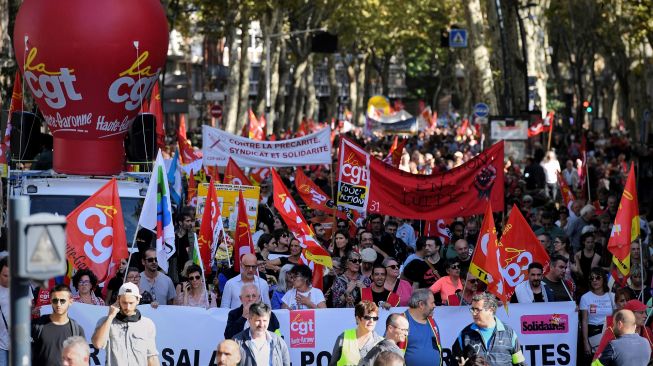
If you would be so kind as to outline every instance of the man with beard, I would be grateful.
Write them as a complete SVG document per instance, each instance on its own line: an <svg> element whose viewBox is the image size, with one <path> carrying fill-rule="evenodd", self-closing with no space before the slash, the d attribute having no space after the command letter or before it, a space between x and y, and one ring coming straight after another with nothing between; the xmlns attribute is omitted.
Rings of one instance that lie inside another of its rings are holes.
<svg viewBox="0 0 653 366"><path fill-rule="evenodd" d="M387 302L390 291L386 290L384 286L386 277L386 268L381 265L374 265L371 278L373 282L369 288L361 288L361 301L370 301L387 310L392 306Z"/></svg>
<svg viewBox="0 0 653 366"><path fill-rule="evenodd" d="M512 303L523 303L546 302L550 302L554 301L554 295L552 289L550 289L542 282L543 274L543 265L537 262L533 262L528 267L528 274L529 276L528 281L524 281L517 286L511 300Z"/></svg>
<svg viewBox="0 0 653 366"><path fill-rule="evenodd" d="M441 242L439 238L435 237L420 237L416 242L416 258L411 261L404 269L403 274L406 279L412 282L414 289L423 288L429 288L438 279L446 273L445 269L444 260L440 255Z"/></svg>

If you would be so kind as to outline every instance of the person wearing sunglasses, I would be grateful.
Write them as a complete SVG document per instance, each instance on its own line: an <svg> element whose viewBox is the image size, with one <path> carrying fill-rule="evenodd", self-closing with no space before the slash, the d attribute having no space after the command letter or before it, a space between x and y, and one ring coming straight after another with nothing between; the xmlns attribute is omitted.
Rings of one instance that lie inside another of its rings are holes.
<svg viewBox="0 0 653 366"><path fill-rule="evenodd" d="M471 305L473 297L483 292L480 285L480 280L475 277L470 273L468 273L465 284L462 291L457 290L455 294L448 297L448 305L451 306Z"/></svg>
<svg viewBox="0 0 653 366"><path fill-rule="evenodd" d="M384 286L385 289L391 292L388 302L392 302L392 306L408 306L409 301L413 291L412 285L407 281L400 278L400 268L399 263L394 257L386 257L382 264L386 269L386 276ZM396 296L398 299L398 303L396 304L389 299Z"/></svg>
<svg viewBox="0 0 653 366"><path fill-rule="evenodd" d="M460 261L456 258L447 260L446 267L447 276L444 276L437 280L430 288L434 295L439 294L442 304L448 304L449 295L455 295L456 291L463 289L463 285L460 279Z"/></svg>
<svg viewBox="0 0 653 366"><path fill-rule="evenodd" d="M176 297L176 293L174 285L171 279L167 275L162 272L158 271L158 262L156 250L152 248L148 248L144 253L142 261L145 269L141 274L139 288L141 292L147 291L153 296L153 300L163 305L172 305Z"/></svg>
<svg viewBox="0 0 653 366"><path fill-rule="evenodd" d="M347 366L358 365L360 360L366 357L367 353L379 342L384 339L374 331L379 319L377 305L369 301L361 301L355 306L354 311L356 323L356 328L348 329L339 335L335 342L330 361L328 366Z"/></svg>
<svg viewBox="0 0 653 366"><path fill-rule="evenodd" d="M391 313L386 319L385 338L375 345L359 363L358 366L373 366L376 360L382 352L391 352L399 355L403 359L403 350L398 345L406 341L406 339L409 329L409 323L404 314L398 313Z"/></svg>
<svg viewBox="0 0 653 366"><path fill-rule="evenodd" d="M331 295L333 299L333 307L337 308L352 307L356 304L354 290L371 286L371 278L361 275L361 264L362 262L361 255L352 251L346 257L344 273L336 278L335 282L331 288Z"/></svg>
<svg viewBox="0 0 653 366"><path fill-rule="evenodd" d="M50 291L50 300L52 308L52 314L42 316L32 322L32 365L51 365L58 366L62 365L62 344L68 337L77 336L85 336L83 328L74 320L68 316L68 311L73 301L70 288L65 285L61 284L53 287Z"/></svg>
<svg viewBox="0 0 653 366"><path fill-rule="evenodd" d="M98 282L97 278L93 272L87 269L79 269L72 278L73 285L77 290L79 294L73 295L74 302L105 306L104 300L96 296L94 292Z"/></svg>
<svg viewBox="0 0 653 366"><path fill-rule="evenodd" d="M588 360L590 360L600 341L602 330L607 316L611 315L615 306L615 300L614 293L609 292L607 281L607 273L600 267L590 269L588 276L590 290L583 295L580 300L579 307L581 318L581 327L582 343L583 349Z"/></svg>
<svg viewBox="0 0 653 366"><path fill-rule="evenodd" d="M472 304L469 309L474 321L461 330L451 348L451 354L458 362L463 357L470 357L469 350L473 350L474 354L484 356L489 366L499 366L514 365L525 366L526 362L521 350L517 336L517 332L496 317L496 310L499 303L493 294L485 292L472 298Z"/></svg>
<svg viewBox="0 0 653 366"><path fill-rule="evenodd" d="M187 277L188 281L182 283L181 294L176 297L178 305L200 307L207 309L210 307L215 307L215 303L209 303L209 299L206 288L205 282L203 276L201 267L195 264L191 264L186 270Z"/></svg>

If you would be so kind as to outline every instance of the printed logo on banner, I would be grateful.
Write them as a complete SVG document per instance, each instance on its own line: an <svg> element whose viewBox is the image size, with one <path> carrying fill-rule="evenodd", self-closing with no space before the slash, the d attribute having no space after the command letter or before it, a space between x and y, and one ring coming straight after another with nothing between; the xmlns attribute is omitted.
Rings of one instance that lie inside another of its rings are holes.
<svg viewBox="0 0 653 366"><path fill-rule="evenodd" d="M521 329L521 334L541 334L564 333L569 333L569 323L567 314L543 314L541 315L524 315L520 317Z"/></svg>
<svg viewBox="0 0 653 366"><path fill-rule="evenodd" d="M361 153L353 146L344 140L341 146L341 155L339 176L340 180L337 201L338 205L346 205L358 210L365 210L366 206L369 189L369 169L367 165L367 156L363 153Z"/></svg>
<svg viewBox="0 0 653 366"><path fill-rule="evenodd" d="M315 336L315 315L314 310L291 310L289 318L290 320L290 348L314 348L316 343Z"/></svg>

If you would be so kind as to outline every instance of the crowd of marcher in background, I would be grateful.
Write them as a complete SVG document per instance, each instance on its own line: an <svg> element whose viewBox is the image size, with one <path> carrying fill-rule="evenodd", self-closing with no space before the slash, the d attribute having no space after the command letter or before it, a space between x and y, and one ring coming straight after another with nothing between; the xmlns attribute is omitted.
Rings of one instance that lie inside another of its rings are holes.
<svg viewBox="0 0 653 366"><path fill-rule="evenodd" d="M486 291L485 284L468 272L483 216L459 217L446 222L448 235L431 230L428 222L371 214L358 222L336 219L306 207L294 190L294 169L302 169L325 192L334 198L337 187L337 173L329 166L292 167L277 170L301 207L320 244L331 254L334 266L326 271L320 288L315 286L311 269L301 261L301 246L273 207L270 178L260 183L261 197L254 237L256 253L243 256L237 269L223 258L215 261L210 278L190 259L194 229L200 226L193 207L179 207L176 211L176 254L170 261L168 274L160 269L151 234L144 230L138 233L138 252L123 261L116 275L100 288L96 276L86 269L75 272L70 287L59 285L51 289L35 289L35 310L50 303L54 313L34 320L33 350L34 364L74 364L66 358L88 359L88 353L78 340L85 335L75 321L67 317L67 308L73 302L109 306L108 316L100 320L91 341L96 347L108 349L107 356L110 365L158 363L154 339L155 325L135 308L139 304L229 308L225 340L217 349L219 364L262 365L290 365L287 343L275 333L280 324L271 310L286 309L354 308L356 328L345 330L334 342L330 365L406 365L442 364L442 347L450 348L460 365L525 365L515 331L495 317L497 299ZM529 154L523 161L514 156L505 156L505 212L494 215L499 233L510 210L519 209L550 256L550 264L530 263L527 280L517 287L511 301L520 303L576 301L579 311L578 365L589 365L607 328L606 318L614 324L616 338L602 354L622 358L625 350L621 335L642 336L648 363L653 339L646 312L652 295L653 249L649 246L651 233L646 207L640 207L641 241L631 243L631 274L627 279L614 276L612 254L606 249L633 153L627 137L619 132L609 134L588 132L582 140L572 135L554 134L550 151L545 151L535 138L530 141ZM398 168L415 174L438 174L462 165L483 149L475 132L444 127L409 138ZM435 306L469 306L471 324L462 330L453 345L441 345L439 334L445 331L432 316ZM384 159L392 140L351 135L377 157ZM400 305L409 309L388 316L384 335L376 333L379 309L391 309ZM568 208L562 201L556 173L560 173L577 198ZM7 285L0 271L0 303L3 319L9 315ZM146 337L147 342L125 344L111 340L124 332ZM9 346L5 320L0 337L0 366ZM0 270L7 270L6 260L0 263ZM641 351L631 352L642 360Z"/></svg>

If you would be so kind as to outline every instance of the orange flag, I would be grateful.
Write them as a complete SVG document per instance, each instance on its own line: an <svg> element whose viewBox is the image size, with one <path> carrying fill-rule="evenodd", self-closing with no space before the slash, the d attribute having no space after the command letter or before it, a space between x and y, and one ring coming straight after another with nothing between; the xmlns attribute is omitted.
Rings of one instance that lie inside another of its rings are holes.
<svg viewBox="0 0 653 366"><path fill-rule="evenodd" d="M66 236L67 240L67 258L73 265L75 269L89 269L95 274L100 282L104 281L113 277L119 268L120 260L128 258L129 254L125 234L125 227L116 178L113 178L67 216Z"/></svg>
<svg viewBox="0 0 653 366"><path fill-rule="evenodd" d="M258 167L256 168L252 168L250 171L249 176L251 182L252 180L255 184L260 185L270 174L270 168L262 167Z"/></svg>
<svg viewBox="0 0 653 366"><path fill-rule="evenodd" d="M248 112L249 120L249 126L248 137L251 139L258 140L260 141L265 140L265 134L264 130L266 122L264 115L259 120L250 108Z"/></svg>
<svg viewBox="0 0 653 366"><path fill-rule="evenodd" d="M561 172L557 172L557 177L565 207L570 208L570 205L575 199L574 195L567 183L560 173Z"/></svg>
<svg viewBox="0 0 653 366"><path fill-rule="evenodd" d="M228 163L225 169L223 182L224 184L245 185L252 185L250 181L237 164L230 156L228 162Z"/></svg>
<svg viewBox="0 0 653 366"><path fill-rule="evenodd" d="M164 116L162 108L161 95L159 88L159 84L157 80L154 86L151 95L151 101L149 105L149 112L155 116L156 122L156 135L157 147L163 149L165 148L165 135L164 120Z"/></svg>
<svg viewBox="0 0 653 366"><path fill-rule="evenodd" d="M234 254L234 270L239 273L240 269L240 261L243 255L248 254L254 254L255 252L254 245L252 237L247 213L246 204L241 190L239 192L239 196L237 220L235 235Z"/></svg>
<svg viewBox="0 0 653 366"><path fill-rule="evenodd" d="M318 243L314 236L314 233L302 215L300 210L276 171L273 168L272 173L273 180L274 205L284 221L288 226L288 228L300 242L302 246L304 255L307 259L330 268L332 267L332 262L330 254Z"/></svg>
<svg viewBox="0 0 653 366"><path fill-rule="evenodd" d="M543 265L545 273L549 266L550 259L546 248L544 248L521 213L517 206L513 206L499 242L499 268L503 277L504 285L503 291L506 299L510 298L514 292L514 288L523 281L528 279L528 265L533 262L537 262Z"/></svg>
<svg viewBox="0 0 653 366"><path fill-rule="evenodd" d="M196 182L193 170L191 168L188 178L188 186L187 201L187 205L195 207L197 204L197 182Z"/></svg>
<svg viewBox="0 0 653 366"><path fill-rule="evenodd" d="M187 140L187 132L185 119L185 115L183 114L180 115L180 120L178 130L178 138L182 138L185 140Z"/></svg>
<svg viewBox="0 0 653 366"><path fill-rule="evenodd" d="M640 233L640 225L638 209L638 203L635 178L634 173L634 165L631 161L631 166L624 189L608 243L608 249L613 255L613 261L621 274L625 276L629 275L631 266L630 259L630 248L631 242L635 241Z"/></svg>
<svg viewBox="0 0 653 366"><path fill-rule="evenodd" d="M211 264L213 260L213 254L217 246L218 238L214 238L215 228L221 224L220 206L218 201L215 187L213 179L210 180L207 196L204 205L199 233L198 244L200 253L205 271L209 274L211 273Z"/></svg>
<svg viewBox="0 0 653 366"><path fill-rule="evenodd" d="M503 279L498 264L500 260L499 255L499 241L498 243L496 228L492 212L491 204L488 202L487 207L475 249L472 258L469 269L469 273L488 285L488 290L505 303L510 299L505 297Z"/></svg>
<svg viewBox="0 0 653 366"><path fill-rule="evenodd" d="M298 193L306 205L312 209L321 211L331 216L335 215L344 220L350 220L354 222L360 217L360 214L354 210L351 210L343 206L336 207L334 201L304 173L302 169L297 169L295 176L295 185Z"/></svg>

